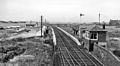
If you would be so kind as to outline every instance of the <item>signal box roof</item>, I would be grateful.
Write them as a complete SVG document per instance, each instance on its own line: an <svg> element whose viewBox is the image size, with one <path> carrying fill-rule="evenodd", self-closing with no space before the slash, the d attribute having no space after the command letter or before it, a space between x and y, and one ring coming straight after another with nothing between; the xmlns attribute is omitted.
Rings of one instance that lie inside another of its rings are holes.
<svg viewBox="0 0 120 66"><path fill-rule="evenodd" d="M80 29L86 30L89 31L108 31L105 29L101 28L97 25L83 25L79 27L81 28Z"/></svg>

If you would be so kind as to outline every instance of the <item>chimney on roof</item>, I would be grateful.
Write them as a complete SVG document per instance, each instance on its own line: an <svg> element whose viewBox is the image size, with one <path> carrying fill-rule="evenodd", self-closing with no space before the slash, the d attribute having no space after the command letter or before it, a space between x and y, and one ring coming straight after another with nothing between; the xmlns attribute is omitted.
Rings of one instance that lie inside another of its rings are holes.
<svg viewBox="0 0 120 66"><path fill-rule="evenodd" d="M104 30L106 26L105 27L105 23L104 21L102 26Z"/></svg>

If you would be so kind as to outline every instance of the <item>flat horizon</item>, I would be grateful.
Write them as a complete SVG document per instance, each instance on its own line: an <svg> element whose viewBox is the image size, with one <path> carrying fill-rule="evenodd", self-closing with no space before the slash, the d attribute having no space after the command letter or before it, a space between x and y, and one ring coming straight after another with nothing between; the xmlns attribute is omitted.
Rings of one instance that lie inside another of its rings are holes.
<svg viewBox="0 0 120 66"><path fill-rule="evenodd" d="M40 21L40 16L43 15L43 20L45 20L45 19L49 22L55 23L60 22L78 22L84 23L85 22L98 22L99 12L101 15L101 21L109 22L110 19L120 19L120 8L119 6L120 0L0 0L0 20L5 21L3 20L10 21ZM84 14L80 20L80 13Z"/></svg>

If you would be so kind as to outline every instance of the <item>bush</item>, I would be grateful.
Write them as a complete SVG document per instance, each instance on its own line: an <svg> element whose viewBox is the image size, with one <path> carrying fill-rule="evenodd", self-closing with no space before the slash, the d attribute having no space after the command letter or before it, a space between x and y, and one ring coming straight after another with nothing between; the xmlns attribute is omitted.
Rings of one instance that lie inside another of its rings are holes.
<svg viewBox="0 0 120 66"><path fill-rule="evenodd" d="M51 39L47 40L45 40L44 43L49 44L52 46L54 45L53 40Z"/></svg>
<svg viewBox="0 0 120 66"><path fill-rule="evenodd" d="M25 46L23 44L19 43L20 44L16 44L15 46L20 47Z"/></svg>
<svg viewBox="0 0 120 66"><path fill-rule="evenodd" d="M15 55L16 57L16 52L12 51L10 52L5 56L9 59L13 59L14 57Z"/></svg>
<svg viewBox="0 0 120 66"><path fill-rule="evenodd" d="M50 40L45 40L44 43L49 44L50 42Z"/></svg>
<svg viewBox="0 0 120 66"><path fill-rule="evenodd" d="M16 38L12 39L12 41L19 42L25 41L25 38L19 37L20 38Z"/></svg>
<svg viewBox="0 0 120 66"><path fill-rule="evenodd" d="M113 52L115 55L120 57L120 50L114 50Z"/></svg>
<svg viewBox="0 0 120 66"><path fill-rule="evenodd" d="M7 47L5 48L7 52L12 51L19 49L19 47L17 46L9 46L11 47Z"/></svg>
<svg viewBox="0 0 120 66"><path fill-rule="evenodd" d="M7 62L9 61L9 57L8 59L9 55L5 54L7 55L5 55L0 58L0 62L4 62L2 63Z"/></svg>
<svg viewBox="0 0 120 66"><path fill-rule="evenodd" d="M25 48L21 48L15 51L18 55L19 55L25 52L27 50Z"/></svg>
<svg viewBox="0 0 120 66"><path fill-rule="evenodd" d="M10 46L8 47L0 47L0 52L2 53L6 53L3 55L4 56L0 58L0 62L8 62L10 60L8 59L13 59L15 55L16 56L19 55L25 52L27 50L25 48L21 48L17 46Z"/></svg>
<svg viewBox="0 0 120 66"><path fill-rule="evenodd" d="M7 53L4 47L0 47L0 53Z"/></svg>

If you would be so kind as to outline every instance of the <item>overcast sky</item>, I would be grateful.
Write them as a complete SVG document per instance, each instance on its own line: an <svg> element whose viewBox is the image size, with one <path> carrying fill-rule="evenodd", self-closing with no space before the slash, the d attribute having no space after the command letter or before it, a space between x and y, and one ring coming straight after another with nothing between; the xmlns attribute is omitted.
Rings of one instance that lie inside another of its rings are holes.
<svg viewBox="0 0 120 66"><path fill-rule="evenodd" d="M94 22L98 21L98 15L99 13L103 14L101 16L101 21L107 21L111 19L120 19L120 0L0 0L0 20L9 20L7 21L12 20L27 20L40 21L40 18L41 14L50 22L80 22L80 18L79 14L82 13L86 15L82 17L82 22Z"/></svg>

